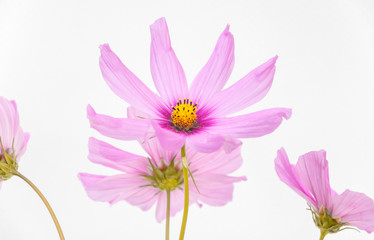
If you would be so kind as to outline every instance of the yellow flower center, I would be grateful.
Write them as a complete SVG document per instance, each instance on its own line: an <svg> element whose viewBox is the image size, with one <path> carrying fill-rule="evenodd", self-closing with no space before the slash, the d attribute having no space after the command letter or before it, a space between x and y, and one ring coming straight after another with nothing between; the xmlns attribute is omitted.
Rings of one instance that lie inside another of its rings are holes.
<svg viewBox="0 0 374 240"><path fill-rule="evenodd" d="M176 106L172 106L173 111L171 115L171 119L174 126L176 130L181 131L190 132L197 124L197 114L196 116L197 107L196 109L197 103L193 104L194 103L187 98L182 101L180 98Z"/></svg>

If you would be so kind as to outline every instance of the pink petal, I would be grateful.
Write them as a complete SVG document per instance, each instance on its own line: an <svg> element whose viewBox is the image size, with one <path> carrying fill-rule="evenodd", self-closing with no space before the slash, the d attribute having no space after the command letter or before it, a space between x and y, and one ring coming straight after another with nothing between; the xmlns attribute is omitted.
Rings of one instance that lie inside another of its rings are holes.
<svg viewBox="0 0 374 240"><path fill-rule="evenodd" d="M176 215L176 213L182 210L184 205L184 194L182 190L176 189L170 193L170 216L172 217ZM159 193L158 202L156 208L156 220L159 222L163 221L166 217L167 196L166 192L164 191L163 191ZM191 200L190 203L191 205Z"/></svg>
<svg viewBox="0 0 374 240"><path fill-rule="evenodd" d="M158 121L152 121L152 125L155 131L155 134L158 139L159 140L161 145L165 150L170 151L177 151L181 149L184 144L186 139L186 135L185 134L176 132L171 129L168 129L161 127Z"/></svg>
<svg viewBox="0 0 374 240"><path fill-rule="evenodd" d="M244 177L232 177L224 175L218 174L195 174L194 178L195 178L198 187L200 192L199 199L203 202L212 206L222 206L232 200L233 188L233 182L243 181L247 179ZM196 192L196 190L193 186L191 189L192 192Z"/></svg>
<svg viewBox="0 0 374 240"><path fill-rule="evenodd" d="M24 133L19 123L19 117L15 101L9 101L5 98L0 96L0 136L4 149L12 149L14 145L14 147L16 158L17 156L17 162L23 154L26 148L27 143L29 138L29 133Z"/></svg>
<svg viewBox="0 0 374 240"><path fill-rule="evenodd" d="M210 173L219 174L228 174L233 172L239 168L242 164L241 147L236 148L230 153L226 153L224 149L222 148L215 152L211 153L203 153L194 151L189 145L186 145L187 155L189 161L191 165L190 166L192 172L196 171L200 174Z"/></svg>
<svg viewBox="0 0 374 240"><path fill-rule="evenodd" d="M148 121L141 119L119 118L115 118L108 116L96 113L92 107L89 104L87 107L87 116L90 122L91 127L95 129L102 134L106 136L122 140L134 140L140 137L144 137L146 135L150 125Z"/></svg>
<svg viewBox="0 0 374 240"><path fill-rule="evenodd" d="M167 100L169 107L173 106L179 98L183 99L188 97L188 88L185 74L171 46L168 29L165 18L159 18L155 23L150 26L151 34L151 71L154 82L157 89L162 98Z"/></svg>
<svg viewBox="0 0 374 240"><path fill-rule="evenodd" d="M97 201L106 202L113 204L117 203L118 201L125 200L133 205L139 206L142 210L146 210L150 208L156 201L155 197L157 190L149 187L140 187L146 183L142 178L137 175L124 174L112 176L103 176L84 173L79 173L78 177L81 181L86 191L88 196L93 200Z"/></svg>
<svg viewBox="0 0 374 240"><path fill-rule="evenodd" d="M198 102L201 106L216 93L220 91L226 83L232 71L234 64L234 40L232 35L229 31L229 26L228 24L223 32L220 36L213 52L205 66L203 67L194 80L190 88L190 97L194 102Z"/></svg>
<svg viewBox="0 0 374 240"><path fill-rule="evenodd" d="M91 137L89 140L89 153L88 157L90 161L125 172L135 174L148 174L146 168L149 164L147 158L127 152L121 150L116 148L109 144Z"/></svg>
<svg viewBox="0 0 374 240"><path fill-rule="evenodd" d="M236 83L223 91L218 93L210 100L208 105L212 105L214 109L214 115L219 116L226 116L244 109L254 104L262 99L267 93L271 87L275 71L275 63L277 59L277 56L272 58L263 64L259 66L249 73Z"/></svg>
<svg viewBox="0 0 374 240"><path fill-rule="evenodd" d="M282 148L278 151L277 156L275 160L275 169L281 181L285 183L301 196L310 204L314 206L318 211L320 209L319 208L316 202L315 197L310 194L307 188L298 174L295 169L295 166L290 164L288 157L284 149Z"/></svg>
<svg viewBox="0 0 374 240"><path fill-rule="evenodd" d="M225 138L223 136L204 132L200 132L202 133L197 133L189 135L187 139L187 145L188 145L195 150L199 152L208 153L214 152L218 150L223 146L225 142Z"/></svg>
<svg viewBox="0 0 374 240"><path fill-rule="evenodd" d="M332 200L333 209L332 212L334 217L340 217L342 222L346 222L350 225L366 231L370 233L374 231L374 203L372 199L362 193L354 192L349 190L345 190L341 195L335 195Z"/></svg>
<svg viewBox="0 0 374 240"><path fill-rule="evenodd" d="M328 163L326 159L326 152L322 150L320 151L313 151L300 156L298 161L295 167L295 173L299 176L300 180L306 188L311 195L315 198L317 206L317 211L322 206L328 209L331 209L331 203L330 198L331 194L331 190L329 182L328 167Z"/></svg>
<svg viewBox="0 0 374 240"><path fill-rule="evenodd" d="M242 145L242 143L241 141L234 138L228 137L230 136L225 136L225 143L223 144L223 148L226 153L230 153Z"/></svg>
<svg viewBox="0 0 374 240"><path fill-rule="evenodd" d="M174 156L175 156L178 151L177 152L173 151L168 151L163 148L157 138L154 137L147 140L139 142L143 148L148 154L149 156L157 165L160 164L160 160L163 159L168 163L170 162L173 157Z"/></svg>
<svg viewBox="0 0 374 240"><path fill-rule="evenodd" d="M214 126L209 127L209 131L219 134L226 135L237 138L259 137L270 133L274 131L281 123L284 118L289 119L291 115L291 109L283 108L273 108L235 117L219 118L215 120Z"/></svg>
<svg viewBox="0 0 374 240"><path fill-rule="evenodd" d="M100 46L101 51L100 62L100 66L104 79L113 92L130 104L145 111L156 114L160 111L157 111L162 108L162 99L154 93L131 72L111 50L108 44L103 44L105 45Z"/></svg>

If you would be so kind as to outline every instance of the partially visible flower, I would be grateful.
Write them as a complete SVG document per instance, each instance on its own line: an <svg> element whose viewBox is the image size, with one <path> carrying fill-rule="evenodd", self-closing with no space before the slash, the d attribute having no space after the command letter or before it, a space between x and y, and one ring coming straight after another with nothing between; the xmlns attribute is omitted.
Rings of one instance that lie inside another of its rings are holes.
<svg viewBox="0 0 374 240"><path fill-rule="evenodd" d="M87 111L91 126L104 135L123 140L132 140L146 135L149 127L142 118L151 118L151 124L155 130L155 134L165 149L172 151L179 149L186 143L197 151L207 153L216 151L222 147L228 152L239 146L240 142L235 138L246 138L259 137L273 132L281 123L283 118L288 119L291 115L291 109L285 108L274 108L234 117L225 117L242 110L261 100L268 92L272 84L277 56L272 58L249 73L232 86L222 90L226 83L232 71L234 63L234 40L228 25L219 38L211 57L188 88L185 74L171 46L168 29L165 19L161 18L151 25L151 73L159 95L155 94L132 73L111 50L108 44L101 45L100 66L104 79L113 92L139 111L136 119L120 118L114 118L96 113L89 105Z"/></svg>
<svg viewBox="0 0 374 240"><path fill-rule="evenodd" d="M313 219L316 225L321 231L321 240L327 233L335 233L351 226L370 232L374 231L374 201L363 193L354 192L346 189L342 194L338 194L330 188L328 169L328 163L326 159L326 153L324 150L318 151L313 151L300 156L296 165L291 165L285 151L282 147L278 152L275 162L275 169L280 179L289 186L307 201L311 209L313 215Z"/></svg>
<svg viewBox="0 0 374 240"><path fill-rule="evenodd" d="M2 181L9 179L13 174L13 170L18 170L18 161L25 151L26 147L29 137L29 133L24 133L22 129L19 124L19 116L17 111L17 107L15 101L9 101L3 97L0 96L0 145L1 143L0 152L0 186Z"/></svg>
<svg viewBox="0 0 374 240"><path fill-rule="evenodd" d="M171 191L171 217L183 208L183 181L181 157L179 152L172 152L166 151L161 147L157 138L152 138L145 141L138 141L148 154L149 158L123 151L108 144L91 137L89 143L89 160L96 163L122 171L122 174L111 176L105 176L82 173L78 175L89 197L96 201L108 202L113 205L119 201L124 200L131 204L139 207L143 210L147 210L157 203L156 212L156 218L159 222L166 218L166 191ZM190 169L200 192L200 195L194 186L190 186L190 204L196 203L201 205L201 202L213 206L222 206L232 200L233 187L233 183L247 179L244 177L233 177L227 175L240 167L242 160L239 147L234 150L230 154L226 154L223 149L211 154L204 154L197 152L187 146L186 149L190 165Z"/></svg>

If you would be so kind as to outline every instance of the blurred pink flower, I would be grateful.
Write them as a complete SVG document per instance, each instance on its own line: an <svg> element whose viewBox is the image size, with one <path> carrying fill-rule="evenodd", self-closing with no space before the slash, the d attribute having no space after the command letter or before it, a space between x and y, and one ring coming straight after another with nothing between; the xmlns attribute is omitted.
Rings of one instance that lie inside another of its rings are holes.
<svg viewBox="0 0 374 240"><path fill-rule="evenodd" d="M30 136L29 133L24 133L22 129L19 124L19 116L17 111L17 107L15 101L10 101L5 98L0 96L0 138L2 146L0 149L0 186L2 181L2 180L6 180L13 174L9 174L7 165L15 165L15 167L18 167L17 163L26 150L26 146ZM6 158L8 154L10 158ZM12 161L15 160L15 162Z"/></svg>
<svg viewBox="0 0 374 240"><path fill-rule="evenodd" d="M159 222L166 218L166 188L172 186L171 193L171 217L183 208L183 177L181 173L182 166L181 162L180 153L165 151L160 145L157 138L152 138L146 141L139 141L144 150L148 153L149 158L123 151L108 144L91 137L89 143L89 160L95 163L119 170L125 173L112 176L105 176L82 173L78 175L89 197L96 201L108 202L113 205L119 201L124 200L131 204L139 207L143 210L147 210L157 203L156 212L156 218ZM244 177L232 177L227 175L239 168L242 163L242 159L240 153L240 146L227 155L222 149L214 153L204 154L197 152L187 146L186 147L187 154L189 158L190 168L200 192L200 195L194 186L190 186L190 204L202 202L212 206L222 206L232 200L233 188L233 183L247 179ZM166 172L166 178L161 178L158 176ZM171 165L173 157L175 158Z"/></svg>
<svg viewBox="0 0 374 240"><path fill-rule="evenodd" d="M240 111L260 101L268 92L272 84L277 56L272 58L249 73L232 86L222 90L232 71L234 63L234 40L228 25L219 38L211 57L188 88L185 74L171 46L168 29L165 19L161 18L151 25L151 73L159 95L154 93L131 72L111 50L108 44L101 45L100 66L104 79L112 91L132 106L138 109L141 118L148 116L158 138L165 149L173 151L182 147L185 143L200 152L213 152L223 147L228 152L241 144L236 138L244 138L259 137L273 132L280 124L283 118L288 119L291 115L291 109L283 108L274 108L234 117L225 117ZM91 106L88 106L88 116L91 126L104 135L123 140L133 140L139 137L144 137L149 127L147 122L139 118L132 119L122 118L115 118L95 113Z"/></svg>
<svg viewBox="0 0 374 240"><path fill-rule="evenodd" d="M314 220L319 228L327 233L331 233L343 230L339 227L348 226L353 226L371 233L374 229L374 201L363 193L354 192L346 189L342 194L338 194L330 188L328 169L328 164L325 151L313 151L300 156L296 165L291 165L284 149L282 147L278 152L275 162L275 169L280 179L306 200L312 209Z"/></svg>

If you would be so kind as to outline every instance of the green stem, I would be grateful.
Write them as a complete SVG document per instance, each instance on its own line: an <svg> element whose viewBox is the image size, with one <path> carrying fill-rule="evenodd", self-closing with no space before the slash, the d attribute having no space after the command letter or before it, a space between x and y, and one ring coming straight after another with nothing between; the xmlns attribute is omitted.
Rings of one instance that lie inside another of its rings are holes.
<svg viewBox="0 0 374 240"><path fill-rule="evenodd" d="M28 183L33 190L37 193L47 208L54 222L60 238L61 240L65 240L63 233L56 216L55 215L50 205L47 200L37 187L27 178L20 173L16 170L14 170L14 174L22 179L27 183Z"/></svg>
<svg viewBox="0 0 374 240"><path fill-rule="evenodd" d="M188 165L185 148L185 145L183 145L183 147L181 149L181 154L183 166L184 187L184 207L183 218L181 227L179 240L183 240L184 238L185 231L187 222L188 211L189 205L189 192L188 173Z"/></svg>
<svg viewBox="0 0 374 240"><path fill-rule="evenodd" d="M321 233L320 238L319 240L323 240L328 233L329 232L323 231L321 229Z"/></svg>
<svg viewBox="0 0 374 240"><path fill-rule="evenodd" d="M169 240L170 224L170 190L165 191L167 192L167 204L166 221L166 226L165 239L168 240Z"/></svg>

